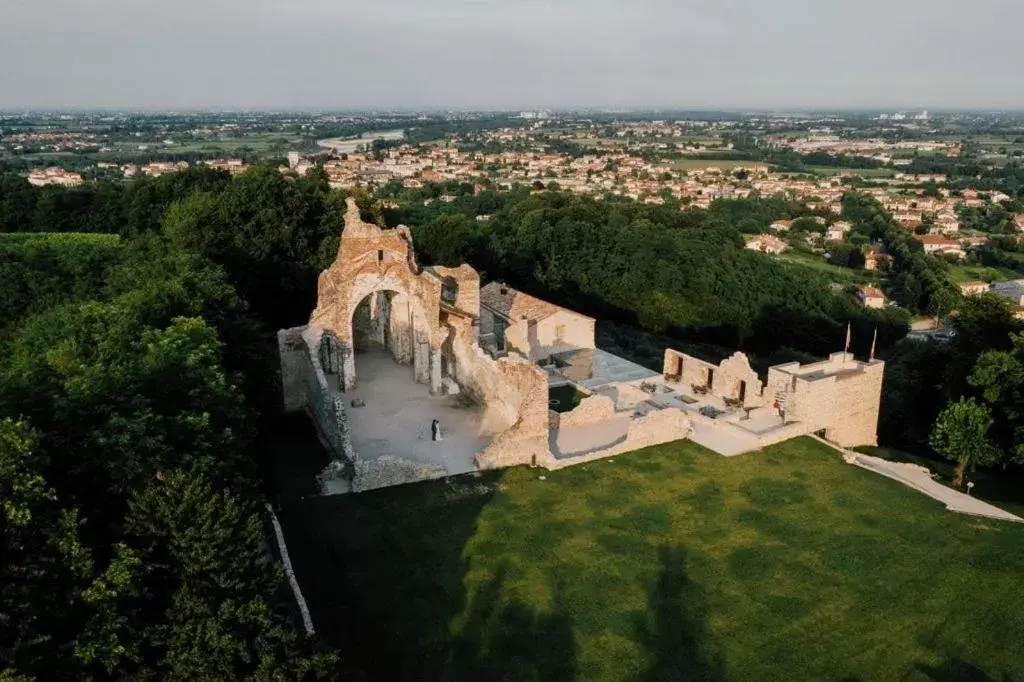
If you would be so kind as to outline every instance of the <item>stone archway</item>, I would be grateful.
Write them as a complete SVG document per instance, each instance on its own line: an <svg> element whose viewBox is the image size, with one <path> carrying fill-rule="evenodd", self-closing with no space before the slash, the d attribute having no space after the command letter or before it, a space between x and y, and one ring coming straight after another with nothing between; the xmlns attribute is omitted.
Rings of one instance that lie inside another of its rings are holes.
<svg viewBox="0 0 1024 682"><path fill-rule="evenodd" d="M420 300L396 287L385 286L373 290L352 301L348 316L346 335L349 340L349 347L343 360L342 384L345 389L351 389L356 385L357 375L355 352L370 347L375 347L387 350L398 364L411 365L414 380L419 383L428 383L433 393L440 392L440 375L435 382L433 364L438 363L438 376L440 367L440 350L432 344L433 331Z"/></svg>
<svg viewBox="0 0 1024 682"><path fill-rule="evenodd" d="M341 347L341 385L346 391L356 385L355 353L360 342L369 342L389 349L399 364L412 364L415 381L429 385L435 395L442 390L442 345L450 332L441 322L442 309L455 310L465 315L473 315L478 306L479 277L468 265L458 269L421 268L416 262L409 230L403 227L387 230L361 220L355 202L349 201L337 258L330 268L322 272L318 281L318 303L309 322L335 333ZM355 318L361 304L366 315Z"/></svg>

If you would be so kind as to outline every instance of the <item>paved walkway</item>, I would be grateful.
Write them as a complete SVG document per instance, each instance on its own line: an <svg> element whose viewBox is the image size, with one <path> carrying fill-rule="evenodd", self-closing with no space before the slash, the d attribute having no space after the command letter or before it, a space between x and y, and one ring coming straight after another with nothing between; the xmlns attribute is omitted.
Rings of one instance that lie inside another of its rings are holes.
<svg viewBox="0 0 1024 682"><path fill-rule="evenodd" d="M1015 522L1024 522L1022 518L1008 512L977 498L948 487L934 480L927 468L915 464L894 462L863 454L845 450L844 457L850 463L900 482L921 492L945 504L949 511Z"/></svg>
<svg viewBox="0 0 1024 682"><path fill-rule="evenodd" d="M744 434L740 429L726 425L718 426L694 421L690 440L721 455L728 457L735 456L760 449L760 441L753 435Z"/></svg>
<svg viewBox="0 0 1024 682"><path fill-rule="evenodd" d="M414 383L412 366L398 365L387 351L369 350L357 354L355 359L357 388L344 394L351 432L352 443L358 457L368 459L389 455L425 464L441 465L452 475L476 470L474 455L489 445L492 434L482 425L482 407L463 405L455 396L431 396L427 385ZM430 423L435 417L441 422L443 439L439 444L430 439ZM355 399L365 400L365 407L352 407L350 402Z"/></svg>

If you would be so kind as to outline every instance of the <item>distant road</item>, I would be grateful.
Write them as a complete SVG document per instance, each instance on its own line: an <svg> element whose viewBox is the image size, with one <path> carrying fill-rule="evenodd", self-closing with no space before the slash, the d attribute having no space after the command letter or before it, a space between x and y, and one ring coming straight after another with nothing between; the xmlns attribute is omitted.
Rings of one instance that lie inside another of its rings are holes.
<svg viewBox="0 0 1024 682"><path fill-rule="evenodd" d="M338 153L351 153L356 151L358 147L364 145L371 146L375 140L387 140L389 141L400 140L404 138L404 130L398 128L397 130L383 131L364 133L359 138L330 138L318 140L317 145L321 147L329 148Z"/></svg>

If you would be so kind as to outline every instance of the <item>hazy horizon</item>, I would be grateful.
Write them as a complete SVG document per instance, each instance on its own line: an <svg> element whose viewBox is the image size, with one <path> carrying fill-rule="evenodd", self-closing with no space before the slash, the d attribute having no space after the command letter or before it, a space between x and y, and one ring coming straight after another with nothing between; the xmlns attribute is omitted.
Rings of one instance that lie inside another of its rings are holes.
<svg viewBox="0 0 1024 682"><path fill-rule="evenodd" d="M4 12L7 31L0 45L0 110L28 109L230 111L408 111L556 109L681 110L781 112L883 110L1022 110L1015 28L1024 18L1024 4L1008 0L977 0L968 11L950 0L867 1L841 6L810 6L801 0L722 0L711 6L686 0L379 0L367 4L324 0L229 0L140 3L136 0L54 0L48 3L16 2Z"/></svg>

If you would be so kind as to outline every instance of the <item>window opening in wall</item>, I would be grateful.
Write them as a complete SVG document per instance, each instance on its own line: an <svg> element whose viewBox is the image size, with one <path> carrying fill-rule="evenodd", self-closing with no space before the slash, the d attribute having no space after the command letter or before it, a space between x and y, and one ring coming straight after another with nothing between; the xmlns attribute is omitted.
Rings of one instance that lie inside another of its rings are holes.
<svg viewBox="0 0 1024 682"><path fill-rule="evenodd" d="M442 281L441 298L443 302L449 305L453 305L457 302L459 289L458 282L453 278L447 277Z"/></svg>
<svg viewBox="0 0 1024 682"><path fill-rule="evenodd" d="M556 340L559 342L563 342L565 335L565 325L557 325L555 329Z"/></svg>
<svg viewBox="0 0 1024 682"><path fill-rule="evenodd" d="M377 253L377 258L378 262L382 262L384 258L384 254L383 250L378 250Z"/></svg>
<svg viewBox="0 0 1024 682"><path fill-rule="evenodd" d="M504 351L506 347L506 324L505 320L499 317L495 317L493 326L496 350L500 351Z"/></svg>

